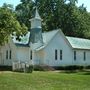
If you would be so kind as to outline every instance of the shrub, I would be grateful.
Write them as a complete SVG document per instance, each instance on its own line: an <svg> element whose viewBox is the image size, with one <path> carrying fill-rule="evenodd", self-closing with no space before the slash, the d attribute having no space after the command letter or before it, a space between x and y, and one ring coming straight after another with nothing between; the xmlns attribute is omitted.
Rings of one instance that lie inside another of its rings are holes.
<svg viewBox="0 0 90 90"><path fill-rule="evenodd" d="M76 65L68 65L70 66L65 66L53 67L57 70L63 70L73 72L77 70L83 70L84 68L84 66Z"/></svg>
<svg viewBox="0 0 90 90"><path fill-rule="evenodd" d="M89 65L84 68L86 69L90 69L90 65Z"/></svg>
<svg viewBox="0 0 90 90"><path fill-rule="evenodd" d="M34 65L34 70L37 71L54 71L55 69L53 67L46 65Z"/></svg>
<svg viewBox="0 0 90 90"><path fill-rule="evenodd" d="M0 71L12 71L12 66L0 66Z"/></svg>
<svg viewBox="0 0 90 90"><path fill-rule="evenodd" d="M25 67L25 71L24 72L28 73L32 73L33 71L33 65L29 65L28 67Z"/></svg>

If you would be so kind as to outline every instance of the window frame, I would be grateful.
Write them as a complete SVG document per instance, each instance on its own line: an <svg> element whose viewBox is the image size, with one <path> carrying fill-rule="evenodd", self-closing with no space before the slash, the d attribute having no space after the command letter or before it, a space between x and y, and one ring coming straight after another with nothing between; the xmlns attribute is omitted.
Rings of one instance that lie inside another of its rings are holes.
<svg viewBox="0 0 90 90"><path fill-rule="evenodd" d="M86 52L84 51L83 53L84 57L83 58L85 62L86 59Z"/></svg>
<svg viewBox="0 0 90 90"><path fill-rule="evenodd" d="M64 51L60 50L60 60L62 60L62 56L63 52Z"/></svg>
<svg viewBox="0 0 90 90"><path fill-rule="evenodd" d="M30 60L32 60L32 49L30 52Z"/></svg>
<svg viewBox="0 0 90 90"><path fill-rule="evenodd" d="M74 51L74 60L75 62L77 58L76 55L76 51Z"/></svg>
<svg viewBox="0 0 90 90"><path fill-rule="evenodd" d="M6 50L6 59L8 59L8 50Z"/></svg>
<svg viewBox="0 0 90 90"><path fill-rule="evenodd" d="M55 50L55 60L59 59L58 58L58 52L56 48Z"/></svg>
<svg viewBox="0 0 90 90"><path fill-rule="evenodd" d="M12 59L12 51L10 49L9 54L9 59Z"/></svg>

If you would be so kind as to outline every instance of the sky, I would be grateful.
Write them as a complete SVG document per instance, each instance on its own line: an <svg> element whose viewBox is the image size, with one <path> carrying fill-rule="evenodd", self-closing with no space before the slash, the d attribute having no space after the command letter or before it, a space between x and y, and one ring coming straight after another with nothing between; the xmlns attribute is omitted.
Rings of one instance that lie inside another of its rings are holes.
<svg viewBox="0 0 90 90"><path fill-rule="evenodd" d="M12 4L14 7L21 2L19 1L21 0L0 0L0 6L2 6L4 2L5 3ZM78 6L79 6L83 4L84 4L84 5L87 9L88 12L90 12L90 0L78 0Z"/></svg>

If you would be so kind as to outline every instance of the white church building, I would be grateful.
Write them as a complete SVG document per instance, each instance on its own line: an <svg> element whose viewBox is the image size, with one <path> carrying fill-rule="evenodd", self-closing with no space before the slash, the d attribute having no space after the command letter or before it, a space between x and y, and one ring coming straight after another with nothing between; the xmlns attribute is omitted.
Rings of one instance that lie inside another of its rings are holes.
<svg viewBox="0 0 90 90"><path fill-rule="evenodd" d="M26 63L36 65L40 65L57 66L62 66L77 65L81 65L85 66L90 65L90 40L86 39L71 37L65 36L62 31L61 29L51 31L42 33L42 20L37 10L36 8L35 18L30 19L31 23L31 27L30 32L27 33L26 36L21 37L21 41L16 40L16 38L14 35L12 40L11 37L8 42L3 46L0 47L0 65L3 66L12 66L14 62L15 63Z"/></svg>

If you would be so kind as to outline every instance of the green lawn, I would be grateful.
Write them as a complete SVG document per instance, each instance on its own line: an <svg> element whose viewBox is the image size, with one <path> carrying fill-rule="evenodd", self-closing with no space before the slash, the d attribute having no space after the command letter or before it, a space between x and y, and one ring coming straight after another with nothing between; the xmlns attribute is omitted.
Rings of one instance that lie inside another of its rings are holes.
<svg viewBox="0 0 90 90"><path fill-rule="evenodd" d="M72 74L56 72L34 72L31 74L22 73L10 72L0 72L0 90L90 90L90 73L72 73Z"/></svg>

